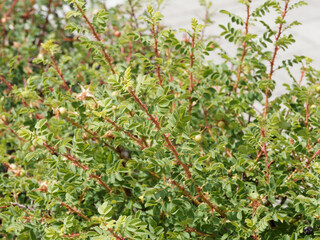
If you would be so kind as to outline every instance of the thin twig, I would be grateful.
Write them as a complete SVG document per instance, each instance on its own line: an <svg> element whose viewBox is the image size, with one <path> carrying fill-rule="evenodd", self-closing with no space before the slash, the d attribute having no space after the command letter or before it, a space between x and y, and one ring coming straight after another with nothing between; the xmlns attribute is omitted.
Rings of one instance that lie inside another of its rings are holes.
<svg viewBox="0 0 320 240"><path fill-rule="evenodd" d="M6 81L4 77L2 76L0 76L0 80L5 83L10 90L11 92L12 88L12 84L10 82Z"/></svg>
<svg viewBox="0 0 320 240"><path fill-rule="evenodd" d="M61 206L63 206L67 208L72 212L76 214L80 217L88 221L90 221L90 219L79 210L73 207L72 207L66 203L65 203L61 201Z"/></svg>
<svg viewBox="0 0 320 240"><path fill-rule="evenodd" d="M243 64L245 56L247 52L247 41L246 39L243 41L242 46L242 54L240 60L240 64L237 71L237 75L236 84L235 82L233 89L235 93L237 91L238 83L239 82L242 71ZM249 19L251 15L250 14L250 6L251 0L248 0L249 4L246 5L246 10L247 14L245 24L245 32L244 39L248 35L249 29Z"/></svg>
<svg viewBox="0 0 320 240"><path fill-rule="evenodd" d="M192 70L194 63L194 54L195 40L196 36L195 35L195 31L192 36L192 43L190 53L190 67L189 84L189 106L188 110L189 116L191 116L192 104L192 94L194 85L193 84L194 81L193 76Z"/></svg>
<svg viewBox="0 0 320 240"><path fill-rule="evenodd" d="M274 71L274 66L276 57L279 50L279 46L278 46L277 42L280 38L281 34L283 33L282 29L283 27L284 21L283 21L288 11L288 7L289 3L290 0L286 0L284 10L282 14L280 23L279 27L278 32L275 39L275 45L273 54L272 58L270 62L270 71L268 76L268 80L272 80L272 76L275 70ZM265 92L266 97L265 98L265 107L263 115L263 118L266 118L268 106L269 93L269 89L267 85Z"/></svg>
<svg viewBox="0 0 320 240"><path fill-rule="evenodd" d="M83 17L88 25L91 32L94 36L97 41L102 42L102 40L95 30L95 29L91 22L90 22L80 6L76 3L75 4L75 5L80 12ZM102 45L101 47L101 51L105 58L111 70L112 74L115 74L115 71L113 67L111 62L111 58L107 53L104 47Z"/></svg>
<svg viewBox="0 0 320 240"><path fill-rule="evenodd" d="M187 175L187 177L191 179L192 177L192 175L189 169L186 164L182 163L179 158L179 155L175 147L172 143L169 137L169 134L162 134L167 144L166 146L171 150L176 160L179 164L179 165L183 167L184 170ZM156 118L152 115L150 114L146 105L147 104L143 104L142 102L134 92L131 87L129 90L130 95L134 98L135 102L137 102L144 111L148 116L150 120L154 123L158 131L161 133L161 128L160 124Z"/></svg>
<svg viewBox="0 0 320 240"><path fill-rule="evenodd" d="M68 85L62 73L58 67L56 63L55 59L53 55L50 55L51 61L52 59L53 66L57 72L60 78L64 83L63 88L69 91L70 94L72 94L71 88Z"/></svg>

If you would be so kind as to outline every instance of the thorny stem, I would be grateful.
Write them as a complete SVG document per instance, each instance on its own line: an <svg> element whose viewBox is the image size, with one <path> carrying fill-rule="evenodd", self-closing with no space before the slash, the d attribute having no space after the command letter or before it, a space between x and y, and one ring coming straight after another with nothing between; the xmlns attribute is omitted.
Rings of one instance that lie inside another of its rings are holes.
<svg viewBox="0 0 320 240"><path fill-rule="evenodd" d="M207 129L209 133L213 140L214 138L214 136L210 128L209 121L208 123L208 118L207 114L208 116L207 112L208 114L208 109L205 108L205 106L203 106L203 111L206 125L206 129Z"/></svg>
<svg viewBox="0 0 320 240"><path fill-rule="evenodd" d="M112 190L105 182L101 180L101 176L99 176L95 174L91 174L90 177L96 179L98 183L106 189L109 193L110 194L112 194Z"/></svg>
<svg viewBox="0 0 320 240"><path fill-rule="evenodd" d="M123 238L114 232L114 230L110 228L106 229L112 234L112 236L116 238L116 240L124 240L127 238Z"/></svg>
<svg viewBox="0 0 320 240"><path fill-rule="evenodd" d="M279 48L278 44L277 46L277 42L280 38L280 37L283 32L282 30L284 21L283 21L288 11L289 1L291 0L286 0L283 13L282 12L281 21L279 27L278 32L275 39L275 45L273 54L272 58L270 62L270 71L268 76L268 80L271 81L273 73L274 73L274 67L275 61ZM267 144L268 143L264 142L263 147L263 151L265 156L266 166L266 172L265 174L267 183L269 183L269 168L271 163L268 162L267 149ZM265 106L264 108L263 119L266 119L267 115L268 108L269 90L268 86L267 85L265 92ZM265 129L263 125L261 131L261 136L265 138Z"/></svg>
<svg viewBox="0 0 320 240"><path fill-rule="evenodd" d="M60 78L64 83L64 88L69 91L70 94L72 94L72 92L65 79L64 78L63 74L62 73L58 67L56 63L55 59L53 55L50 55L51 61L52 59L53 66L57 72Z"/></svg>
<svg viewBox="0 0 320 240"><path fill-rule="evenodd" d="M34 211L37 210L32 207L29 207L24 205L17 202L11 202L9 203L13 206L16 206L22 209L31 210L32 211ZM30 215L32 214L27 213Z"/></svg>
<svg viewBox="0 0 320 240"><path fill-rule="evenodd" d="M303 67L301 72L301 76L299 81L298 84L301 85L301 83L304 77L306 68L304 67Z"/></svg>
<svg viewBox="0 0 320 240"><path fill-rule="evenodd" d="M311 114L309 111L309 101L307 101L306 106L306 117L305 124L306 128L308 131L309 133L308 121ZM307 144L306 148L309 149L310 146L309 141L309 136L307 140Z"/></svg>
<svg viewBox="0 0 320 240"><path fill-rule="evenodd" d="M134 7L132 3L132 0L128 0L130 8L130 14L132 19L135 24L137 29L138 29L138 20L136 16L135 15Z"/></svg>
<svg viewBox="0 0 320 240"><path fill-rule="evenodd" d="M153 21L151 28L152 33L154 40L154 51L156 58L159 58L160 56L158 49L158 43L156 27L154 22ZM159 84L161 87L162 83L160 64L158 62L156 69L156 73L158 78Z"/></svg>
<svg viewBox="0 0 320 240"><path fill-rule="evenodd" d="M246 39L243 41L242 46L242 54L240 60L240 64L237 71L237 75L236 84L235 82L233 89L235 93L237 91L238 83L239 82L242 71L243 63L245 56L247 52L247 41ZM245 34L244 39L248 35L249 29L249 19L251 15L250 14L250 4L247 4L246 6L246 10L247 14L245 24ZM247 1L250 3L251 3L251 0Z"/></svg>
<svg viewBox="0 0 320 240"><path fill-rule="evenodd" d="M198 206L198 205L202 204L193 196L182 186L177 182L175 180L171 180L171 184L172 182L183 194L184 195L191 200L194 204Z"/></svg>
<svg viewBox="0 0 320 240"><path fill-rule="evenodd" d="M274 69L275 60L279 49L279 45L278 47L277 42L279 40L282 33L283 33L282 29L283 27L284 21L283 21L288 11L288 7L289 3L290 0L286 0L284 10L281 17L281 21L279 27L278 32L275 39L275 45L273 54L272 58L270 62L270 71L268 76L268 80L271 80L273 74L275 70ZM269 90L268 86L267 88L266 86L265 95L265 107L264 111L263 118L266 118L268 106Z"/></svg>
<svg viewBox="0 0 320 240"><path fill-rule="evenodd" d="M76 214L80 217L88 221L90 221L90 219L79 210L73 207L72 207L66 203L65 203L61 201L61 206L63 206L67 208L72 212Z"/></svg>
<svg viewBox="0 0 320 240"><path fill-rule="evenodd" d="M4 77L2 76L0 76L0 80L5 83L10 90L11 92L12 88L12 84L10 82L6 81Z"/></svg>
<svg viewBox="0 0 320 240"><path fill-rule="evenodd" d="M192 175L186 164L182 163L179 158L179 155L175 147L172 143L170 139L168 134L162 134L163 138L164 137L166 144L167 142L167 147L171 150L176 160L179 164L181 166L182 166L189 179L193 178L192 177ZM131 87L129 90L130 95L134 98L135 102L137 102L147 115L149 118L155 125L158 131L161 133L161 128L160 124L156 118L154 116L150 114L146 104L143 104L142 102L134 92Z"/></svg>
<svg viewBox="0 0 320 240"><path fill-rule="evenodd" d="M74 122L71 118L67 117L64 118L69 121L73 125L81 129L85 129L83 130L88 133L92 136L97 140L97 139L101 140L101 138L97 133L90 130L85 127L84 127L78 123ZM121 151L104 141L101 141L104 145L119 155L120 158L126 160L130 160L125 156L123 155Z"/></svg>
<svg viewBox="0 0 320 240"><path fill-rule="evenodd" d="M195 229L190 227L186 227L186 231L190 233L193 232L201 236L202 237L210 237L212 239L216 239L216 236L212 234L200 232L196 230Z"/></svg>
<svg viewBox="0 0 320 240"><path fill-rule="evenodd" d="M67 234L69 235L65 234L62 236L65 238L79 238L81 234L87 234L87 232L83 232L85 233L77 233Z"/></svg>
<svg viewBox="0 0 320 240"><path fill-rule="evenodd" d="M105 118L105 120L115 127L118 131L122 131L124 133L129 137L138 143L138 144L141 148L142 149L143 149L147 147L142 139L140 139L136 137L128 131L126 131L120 126L115 123L115 122L108 118Z"/></svg>
<svg viewBox="0 0 320 240"><path fill-rule="evenodd" d="M263 146L263 150L265 157L266 167L266 171L265 175L267 184L269 183L269 168L270 164L268 159L267 150L266 143L264 142Z"/></svg>
<svg viewBox="0 0 320 240"><path fill-rule="evenodd" d="M19 137L19 136L13 129L9 127L8 126L9 126L9 123L8 123L4 120L2 116L0 116L0 118L2 121L4 125L8 127L8 128L11 132L12 133L22 142L23 142L23 139Z"/></svg>
<svg viewBox="0 0 320 240"><path fill-rule="evenodd" d="M1 20L3 24L2 35L3 37L5 33L5 23L6 23L8 18L15 6L19 0L14 0L11 5L7 12L3 15ZM4 37L3 39L3 46L4 44Z"/></svg>
<svg viewBox="0 0 320 240"><path fill-rule="evenodd" d="M171 141L169 137L169 134L162 134L167 144L166 146L170 149L175 157L176 161L178 162L180 166L182 166L186 174L189 179L192 179L192 175L187 165L181 162L179 158L179 155L176 148ZM134 99L147 115L152 122L153 122L157 129L160 134L161 132L161 128L160 124L156 118L151 114L150 114L146 105L147 104L143 104L139 97L135 94L131 87L129 90L130 95L134 98ZM197 192L201 200L207 204L210 208L212 210L214 210L219 213L221 217L226 218L226 214L219 208L210 202L208 198L204 195L200 187L199 187L195 184L194 184Z"/></svg>
<svg viewBox="0 0 320 240"><path fill-rule="evenodd" d="M133 26L133 24L131 23L134 22L135 24L135 28L138 29L139 29L139 25L138 20L136 17L134 7L132 3L132 0L128 0L130 8L130 13L132 20L132 22L131 21L130 23L132 28ZM129 48L129 55L131 54L132 56L132 45L130 40L129 45L130 43ZM145 50L143 46L142 46L141 51L142 54L144 55ZM139 37L138 41L141 45L143 45L140 38ZM139 30L138 32L141 38L142 34ZM131 59L131 56L128 56L128 59Z"/></svg>
<svg viewBox="0 0 320 240"><path fill-rule="evenodd" d="M72 162L78 167L83 169L84 170L88 170L88 167L83 165L84 164L82 164L74 157L69 154L59 154L65 157ZM58 156L57 150L45 142L44 141L43 146L46 147L51 153L52 154L57 154Z"/></svg>
<svg viewBox="0 0 320 240"><path fill-rule="evenodd" d="M78 167L83 169L85 171L89 170L89 168L80 163L77 159L69 154L60 154L65 157L72 162ZM102 181L100 176L93 174L91 174L90 177L96 179L99 184L103 187L110 193L112 192L112 190L103 180ZM57 150L45 142L42 144L53 154L58 154Z"/></svg>
<svg viewBox="0 0 320 240"><path fill-rule="evenodd" d="M192 70L194 63L194 55L195 39L195 33L193 33L192 38L192 44L190 54L190 68L189 85L189 95L190 93L189 100L189 107L188 111L190 117L191 114L192 106L192 95L191 97L193 90L193 82L194 82Z"/></svg>
<svg viewBox="0 0 320 240"><path fill-rule="evenodd" d="M11 5L9 9L5 15L2 17L7 17L5 18L9 17L9 16L13 10L15 6L19 0L14 0Z"/></svg>
<svg viewBox="0 0 320 240"><path fill-rule="evenodd" d="M318 148L318 149L314 155L308 160L305 166L306 168L309 167L310 164L312 160L314 160L320 153L320 148Z"/></svg>
<svg viewBox="0 0 320 240"><path fill-rule="evenodd" d="M76 3L75 4L77 8L78 9L85 20L89 27L91 32L94 36L97 41L102 42L102 40L95 30L95 29L91 22L90 22L80 6ZM110 56L107 53L104 47L102 45L101 47L101 51L105 58L111 70L112 74L115 74L115 71L112 65Z"/></svg>
<svg viewBox="0 0 320 240"><path fill-rule="evenodd" d="M207 196L205 196L203 192L200 187L199 187L195 185L195 189L198 194L200 198L201 199L209 206L211 210L214 210L219 213L221 217L225 218L227 217L225 213L219 208L210 202Z"/></svg>
<svg viewBox="0 0 320 240"><path fill-rule="evenodd" d="M164 181L167 181L170 185L170 183L176 186L182 193L182 194L188 198L197 206L201 204L202 203L195 198L197 197L195 197L185 189L185 187L180 185L177 181L173 180L172 180L169 178L164 178ZM161 177L157 174L151 171L148 171L148 173L158 179L161 179Z"/></svg>

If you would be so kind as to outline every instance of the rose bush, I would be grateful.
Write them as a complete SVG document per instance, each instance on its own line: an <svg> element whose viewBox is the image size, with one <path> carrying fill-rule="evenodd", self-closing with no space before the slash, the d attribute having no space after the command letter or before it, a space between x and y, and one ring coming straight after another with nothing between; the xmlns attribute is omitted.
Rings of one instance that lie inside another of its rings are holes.
<svg viewBox="0 0 320 240"><path fill-rule="evenodd" d="M221 39L234 43L239 49L234 57L204 34L206 26L212 22L211 15L207 14L203 24L192 18L190 30L182 30L185 35L181 41L174 30L161 25L160 0L148 6L140 1L129 0L125 5L107 10L100 1L66 0L21 0L1 2L0 93L0 157L1 161L0 188L0 233L4 239L254 239L319 239L320 200L319 185L320 164L319 159L320 147L319 72L313 68L311 59L304 56L295 56L280 63L275 59L295 41L289 30L300 22L287 22L287 14L307 3L293 0L265 0L257 7L249 0L240 0L245 14L244 18L224 10L231 20L222 27ZM271 96L275 88L274 73L282 69L288 72L287 92L278 97ZM274 30L264 17L270 12L277 15ZM252 24L264 26L265 31L258 34L251 30ZM199 1L209 14L211 3ZM301 70L298 76L292 73L292 69ZM206 60L207 55L215 56L213 61Z"/></svg>

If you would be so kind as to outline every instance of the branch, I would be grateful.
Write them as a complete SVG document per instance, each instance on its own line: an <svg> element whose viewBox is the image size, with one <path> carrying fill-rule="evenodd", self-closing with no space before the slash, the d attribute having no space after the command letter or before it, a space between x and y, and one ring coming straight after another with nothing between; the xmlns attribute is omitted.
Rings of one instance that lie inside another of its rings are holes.
<svg viewBox="0 0 320 240"><path fill-rule="evenodd" d="M76 214L80 217L88 221L90 221L90 219L86 216L79 210L75 208L72 207L66 203L65 203L61 201L61 206L65 206L67 208L72 212Z"/></svg>
<svg viewBox="0 0 320 240"><path fill-rule="evenodd" d="M208 197L206 197L200 187L199 187L195 185L195 189L197 193L198 193L200 198L212 209L210 210L214 210L219 213L221 217L225 218L227 217L225 213L219 208L213 204L209 201Z"/></svg>
<svg viewBox="0 0 320 240"><path fill-rule="evenodd" d="M127 238L123 238L114 232L114 230L110 228L106 229L112 234L112 236L116 238L116 240L123 240Z"/></svg>
<svg viewBox="0 0 320 240"><path fill-rule="evenodd" d="M87 17L80 6L76 3L75 4L77 8L80 12L83 17L88 25L91 32L94 36L97 41L102 42L102 40L95 30L94 27L88 19ZM115 74L115 71L112 65L110 56L106 53L105 49L102 45L101 47L101 51L105 58L107 62L110 67L112 74Z"/></svg>
<svg viewBox="0 0 320 240"><path fill-rule="evenodd" d="M104 142L98 134L99 133L94 132L79 124L75 122L70 118L69 117L65 117L65 119L69 121L73 125L79 128L84 130L84 131L88 133L92 136L97 140L99 139L104 145L119 155L120 158L125 160L128 161L129 159L128 157L124 156L120 150L114 147L106 142Z"/></svg>
<svg viewBox="0 0 320 240"><path fill-rule="evenodd" d="M284 10L281 17L281 21L279 27L278 32L275 39L275 46L272 58L270 62L270 71L268 76L268 80L271 80L272 76L274 72L274 67L275 61L279 48L278 44L277 46L277 41L278 41L280 37L283 32L282 31L284 21L283 21L288 11L288 5L290 0L286 0ZM265 107L264 111L263 118L266 118L268 106L269 90L269 89L267 86L265 92L266 97L265 102Z"/></svg>
<svg viewBox="0 0 320 240"><path fill-rule="evenodd" d="M78 167L83 169L85 171L89 170L89 167L82 164L74 157L69 154L59 154L61 155L65 157L72 162ZM112 190L102 179L101 181L101 176L96 175L94 174L90 174L91 178L97 179L95 180L110 193L112 192ZM45 142L42 144L53 154L59 155L56 149L49 145Z"/></svg>
<svg viewBox="0 0 320 240"><path fill-rule="evenodd" d="M284 21L283 21L287 13L288 9L288 5L290 0L286 0L283 13L282 12L281 21L279 27L278 32L275 39L275 46L273 54L272 59L270 62L270 71L268 76L268 80L270 81L274 72L274 67L275 59L277 55L279 48L278 44L277 46L277 42L282 34L282 30ZM268 162L267 149L267 143L265 142L264 141L262 149L264 153L265 157L266 165L266 172L265 174L267 183L269 183L269 167L271 163ZM263 115L263 119L266 119L267 115L268 105L269 93L269 89L267 85L265 92L265 106ZM263 125L261 131L261 135L264 139L265 135L265 129Z"/></svg>
<svg viewBox="0 0 320 240"><path fill-rule="evenodd" d="M138 143L138 144L141 148L142 149L146 148L147 147L142 139L140 139L136 137L128 131L123 130L123 128L122 127L118 125L113 121L109 118L105 118L105 120L115 127L118 130L116 131L121 131L127 135L129 137Z"/></svg>
<svg viewBox="0 0 320 240"><path fill-rule="evenodd" d="M171 180L171 184L172 182L176 187L180 188L179 189L183 194L184 195L188 198L197 206L201 204L194 196L185 189L185 187L181 186L179 183L174 180Z"/></svg>
<svg viewBox="0 0 320 240"><path fill-rule="evenodd" d="M69 91L70 94L72 94L72 92L63 76L62 72L60 70L57 65L53 55L50 55L51 61L52 59L53 66L57 72L60 78L64 83L64 84L63 88Z"/></svg>
<svg viewBox="0 0 320 240"><path fill-rule="evenodd" d="M192 177L192 175L189 169L186 164L182 163L179 158L179 155L175 147L172 143L169 137L169 134L162 134L167 144L166 146L171 150L176 160L179 164L181 166L182 166L188 178L191 179ZM129 90L130 95L134 98L135 102L137 102L144 111L148 116L150 120L154 123L159 133L161 133L161 128L160 124L156 118L152 115L149 112L146 106L147 105L142 103L142 102L134 92L131 87Z"/></svg>
<svg viewBox="0 0 320 240"><path fill-rule="evenodd" d="M162 134L161 132L161 128L160 124L154 116L150 114L145 103L144 105L142 102L134 92L131 87L129 90L130 95L133 97L135 102L137 102L147 115L149 118L155 125L159 133L164 137L165 141L167 144L166 145L172 152L176 160L176 162L178 162L180 166L182 166L186 174L188 179L192 179L192 175L187 165L181 162L179 158L179 155L177 151L175 146L172 143L169 137L169 134ZM204 195L200 187L198 187L195 183L194 185L196 190L201 200L207 204L211 209L212 210L214 210L219 213L221 217L226 218L226 214L219 208L210 202Z"/></svg>
<svg viewBox="0 0 320 240"><path fill-rule="evenodd" d="M316 152L307 162L305 166L305 168L309 167L310 164L313 159L315 159L315 157L317 157L320 153L320 147Z"/></svg>
<svg viewBox="0 0 320 240"><path fill-rule="evenodd" d="M192 95L191 97L193 90L193 75L192 70L194 63L194 55L195 39L195 31L192 36L192 42L190 54L190 68L189 85L189 95L190 93L189 100L189 107L188 111L189 115L191 115L192 105Z"/></svg>
<svg viewBox="0 0 320 240"><path fill-rule="evenodd" d="M19 0L14 0L11 5L8 11L4 14L3 15L1 19L2 24L3 23L2 35L3 37L5 33L5 24L7 21L9 16L13 10L15 6ZM4 37L3 38L3 46L4 44Z"/></svg>
<svg viewBox="0 0 320 240"><path fill-rule="evenodd" d="M237 91L238 83L239 82L242 71L243 63L245 56L247 52L247 42L245 39L244 41L242 44L242 54L240 60L240 64L237 71L237 75L236 84L235 82L233 89L235 93ZM244 39L248 35L249 27L249 19L251 15L250 14L250 4L246 5L246 9L247 15L245 25L245 34ZM251 0L247 1L250 3L251 3Z"/></svg>
<svg viewBox="0 0 320 240"><path fill-rule="evenodd" d="M216 239L216 236L212 234L200 232L190 227L186 227L186 231L190 233L193 232L201 236L202 237L210 237L212 239Z"/></svg>
<svg viewBox="0 0 320 240"><path fill-rule="evenodd" d="M5 126L7 126L9 130L22 142L24 142L22 138L19 137L19 136L12 128L8 127L9 125L9 123L8 123L4 120L2 116L0 116L0 118Z"/></svg>
<svg viewBox="0 0 320 240"><path fill-rule="evenodd" d="M3 76L0 76L0 80L5 83L10 90L11 92L12 88L12 84L9 82L7 82Z"/></svg>
<svg viewBox="0 0 320 240"><path fill-rule="evenodd" d="M157 33L155 27L156 27L154 21L151 25L152 37L153 35L154 41L154 51L156 58L159 58L160 56L158 49L158 44ZM160 66L159 62L157 65L156 71L160 87L162 85L162 81L160 71L161 71ZM152 19L152 14L150 14L151 16Z"/></svg>

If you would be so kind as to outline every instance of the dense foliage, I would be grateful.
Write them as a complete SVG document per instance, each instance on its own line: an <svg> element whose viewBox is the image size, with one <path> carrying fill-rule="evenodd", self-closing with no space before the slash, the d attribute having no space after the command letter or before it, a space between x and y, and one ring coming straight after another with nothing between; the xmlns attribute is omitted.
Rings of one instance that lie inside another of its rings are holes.
<svg viewBox="0 0 320 240"><path fill-rule="evenodd" d="M220 38L233 43L239 48L233 57L205 34L205 27L213 21L208 13L202 24L192 18L190 30L185 30L183 39L176 38L176 32L160 24L162 16L158 10L162 0L152 1L152 5L136 0L129 0L125 5L107 9L100 1L68 0L0 1L1 27L0 68L0 235L5 239L227 239L320 239L320 192L320 145L319 72L312 68L312 60L300 55L281 62L276 60L294 41L289 28L299 25L299 21L287 22L287 15L306 2L293 0L273 0L259 1L239 0L243 7L243 18L226 10L221 12L230 16L230 22L223 25ZM287 71L287 91L277 98L271 95L275 88L274 73L281 69ZM268 14L276 14L275 27L264 18ZM259 35L252 30L253 24L266 30ZM210 3L200 1L205 11L210 12ZM300 70L300 75L294 76L292 69ZM212 61L205 60L207 55L214 56Z"/></svg>

